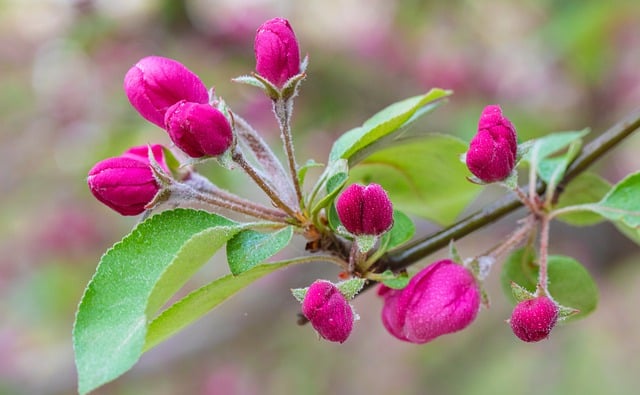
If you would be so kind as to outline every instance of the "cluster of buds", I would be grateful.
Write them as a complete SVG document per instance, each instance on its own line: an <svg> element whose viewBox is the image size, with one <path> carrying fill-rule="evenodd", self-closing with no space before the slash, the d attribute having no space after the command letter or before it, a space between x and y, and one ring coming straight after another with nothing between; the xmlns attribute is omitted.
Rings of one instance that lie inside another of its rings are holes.
<svg viewBox="0 0 640 395"><path fill-rule="evenodd" d="M206 86L196 74L177 61L159 56L149 56L140 60L127 73L124 80L124 90L131 104L144 119L164 129L175 146L193 159L220 157L231 151L234 160L244 163L241 156L236 155L237 140L233 114L219 101L211 96ZM430 265L415 275L403 289L393 289L381 284L378 294L384 301L382 321L386 329L396 338L413 343L426 343L440 336L462 330L471 324L477 316L481 301L480 282L468 268L451 260L441 260ZM131 148L121 155L101 161L90 170L87 182L91 191L98 200L123 215L138 215L148 208L164 187L162 175L170 176L164 148L158 144ZM288 20L275 17L258 28L254 44L256 70L252 82L258 81L273 100L275 112L281 127L288 122L291 98L296 95L297 83L305 76L297 40ZM386 191L378 184L361 185L352 183L335 200L336 211L342 226L337 232L352 241L348 270L349 275L367 275L367 256L381 236L393 227L393 206ZM515 169L517 150L517 138L514 125L503 115L499 105L486 106L480 117L477 133L471 141L464 161L477 182L486 183L505 181ZM321 337L329 341L343 343L350 335L356 315L346 296L339 287L329 281L317 280L307 289L302 300L302 312ZM548 297L538 297L520 302L516 307L509 322L516 336L528 343L547 338L558 319L558 306ZM264 212L267 217L282 220L287 216L299 219L297 207L289 211L269 185L277 184L254 179L283 211L276 212L253 205L241 213ZM285 145L290 161L293 186L298 187L295 161L289 135ZM242 202L229 195L224 195L235 203ZM247 171L250 176L259 177L258 172ZM289 132L285 126L283 135Z"/></svg>
<svg viewBox="0 0 640 395"><path fill-rule="evenodd" d="M191 158L202 159L223 156L234 149L236 142L232 113L211 96L206 86L198 76L178 61L160 56L148 56L138 61L126 74L124 80L124 90L130 103L144 119L164 129L175 146ZM120 157L108 159L99 163L90 171L88 181L90 189L99 200L123 215L137 215L142 213L162 187L146 156L147 147L135 147ZM257 31L255 39L256 70L258 76L279 89L293 77L300 74L300 57L297 40L289 22L281 18L275 18L264 23ZM161 169L170 174L163 157L155 157ZM132 152L142 152L144 148L144 155L133 156ZM153 153L161 149L153 145Z"/></svg>

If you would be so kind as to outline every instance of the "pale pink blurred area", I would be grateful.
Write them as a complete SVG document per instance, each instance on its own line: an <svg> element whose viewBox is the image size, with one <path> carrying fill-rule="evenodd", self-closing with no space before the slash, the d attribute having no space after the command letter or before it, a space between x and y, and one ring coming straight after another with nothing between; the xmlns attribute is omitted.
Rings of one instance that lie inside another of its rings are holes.
<svg viewBox="0 0 640 395"><path fill-rule="evenodd" d="M122 88L125 72L143 56L156 55L179 59L235 110L255 125L283 158L278 129L268 100L252 87L232 83L231 78L255 71L253 37L259 24L276 16L288 18L310 63L293 114L294 143L300 164L311 158L324 164L334 139L392 102L438 87L455 90L447 104L414 125L426 131L453 134L467 141L475 134L479 112L488 104L499 103L515 125L521 141L556 131L592 128L588 141L640 106L640 3L622 0L543 2L531 0L462 2L358 0L4 0L0 6L0 395L62 395L77 393L71 334L77 304L103 253L136 225L139 218L122 218L93 199L86 185L87 172L97 161L119 154L131 146L153 143L171 144L164 130L143 120L129 104ZM311 327L295 324L300 306L288 289L307 286L318 278L337 281L339 269L329 264L294 267L269 276L234 297L177 336L146 353L131 371L93 393L99 395L252 394L512 394L537 394L627 395L637 392L640 342L637 308L640 255L637 247L607 223L583 229L553 224L551 248L554 253L576 256L594 276L601 292L599 308L586 319L557 326L549 340L533 345L518 342L505 322L512 308L500 290L498 265L486 283L492 308L481 310L476 321L465 330L421 346L401 343L386 332L380 320L382 301L371 291L352 302L360 318L343 346L321 340ZM592 167L612 184L640 168L640 136L635 134ZM514 215L460 241L459 251L471 257L510 232L518 216ZM211 164L201 170L222 186L262 202L266 201L246 180ZM228 272L223 253L217 254L181 292L180 296ZM278 256L283 259L305 254L303 238L295 237L292 246ZM501 191L490 189L476 205L489 202ZM418 220L419 231L435 230L434 225ZM445 255L420 261L419 268Z"/></svg>

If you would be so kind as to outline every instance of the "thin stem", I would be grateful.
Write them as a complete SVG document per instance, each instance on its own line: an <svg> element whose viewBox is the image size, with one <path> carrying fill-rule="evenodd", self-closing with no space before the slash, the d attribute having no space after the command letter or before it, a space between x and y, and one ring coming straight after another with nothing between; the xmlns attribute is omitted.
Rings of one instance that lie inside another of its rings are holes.
<svg viewBox="0 0 640 395"><path fill-rule="evenodd" d="M193 190L195 191L192 196L194 200L216 207L229 210L257 218L280 223L288 224L287 217L283 212L270 209L266 207L262 208L250 206L227 200L211 194L207 194Z"/></svg>
<svg viewBox="0 0 640 395"><path fill-rule="evenodd" d="M299 183L297 178L298 172L297 164L295 158L293 141L290 126L292 103L292 99L282 100L284 99L277 99L273 104L274 112L278 121L288 162L292 182L294 186L298 202L302 202L302 195Z"/></svg>
<svg viewBox="0 0 640 395"><path fill-rule="evenodd" d="M299 221L301 220L300 214L296 212L284 202L280 198L276 191L275 192L265 179L247 162L240 150L236 150L232 153L232 158L256 183L269 197L275 205L283 210L291 217Z"/></svg>
<svg viewBox="0 0 640 395"><path fill-rule="evenodd" d="M484 254L496 258L511 251L519 246L522 241L528 238L535 226L536 220L534 216L530 215L524 219L524 224L520 227L515 230L507 239L507 240L501 243L487 254Z"/></svg>
<svg viewBox="0 0 640 395"><path fill-rule="evenodd" d="M480 228L501 218L519 208L522 204L516 196L511 194L496 202L474 213L454 224L436 233L417 240L393 251L377 262L375 266L376 271L381 272L386 269L397 270L405 268L436 251L447 246L451 239L458 240ZM597 138L585 146L580 154L569 167L560 185L565 185L572 179L582 172L640 127L640 108L623 120L613 126ZM539 194L545 192L545 186L539 182L535 189L535 193ZM564 188L557 188L558 193Z"/></svg>
<svg viewBox="0 0 640 395"><path fill-rule="evenodd" d="M245 145L251 152L256 160L270 177L273 185L280 191L283 198L289 205L294 206L300 205L296 198L296 193L287 173L282 165L269 146L262 138L258 132L243 118L234 113L235 130L239 141Z"/></svg>
<svg viewBox="0 0 640 395"><path fill-rule="evenodd" d="M261 212L265 214L270 215L274 218L279 217L283 219L287 217L283 211L267 207L261 204L243 198L218 187L208 179L194 172L192 172L189 179L183 182L195 190L216 200L220 200L246 208L255 212Z"/></svg>
<svg viewBox="0 0 640 395"><path fill-rule="evenodd" d="M542 290L546 296L548 294L548 270L547 272L548 252L549 235L550 227L550 217L545 215L541 219L540 245L539 248L539 265L538 284L538 288Z"/></svg>

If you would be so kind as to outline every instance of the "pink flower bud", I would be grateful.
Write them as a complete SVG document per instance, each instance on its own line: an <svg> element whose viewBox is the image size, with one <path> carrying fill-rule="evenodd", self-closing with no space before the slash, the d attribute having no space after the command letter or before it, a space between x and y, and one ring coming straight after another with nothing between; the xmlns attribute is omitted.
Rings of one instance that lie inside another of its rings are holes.
<svg viewBox="0 0 640 395"><path fill-rule="evenodd" d="M355 235L379 235L390 229L393 224L393 207L386 192L380 185L371 183L367 186L356 184L352 184L343 191L336 201L336 209L341 222L348 231Z"/></svg>
<svg viewBox="0 0 640 395"><path fill-rule="evenodd" d="M199 77L180 63L172 59L156 56L150 56L142 59L127 72L124 81L124 89L131 104L144 118L160 127L164 127L165 113L170 106L182 100L198 103L208 103L209 95L206 87Z"/></svg>
<svg viewBox="0 0 640 395"><path fill-rule="evenodd" d="M490 105L485 108L480 116L477 135L471 140L466 157L466 163L471 173L481 180L487 183L501 181L509 176L515 165L517 150L517 138L515 128L509 120L502 115L502 111L498 105Z"/></svg>
<svg viewBox="0 0 640 395"><path fill-rule="evenodd" d="M258 28L255 39L254 48L256 59L256 70L258 74L278 87L282 87L287 80L300 73L300 54L297 40L293 31L288 21L282 18L275 18L265 22Z"/></svg>
<svg viewBox="0 0 640 395"><path fill-rule="evenodd" d="M514 334L523 341L528 342L537 342L548 337L551 331L557 322L559 311L558 306L551 300L548 297L543 296L532 299L525 300L517 304L514 309L509 322Z"/></svg>
<svg viewBox="0 0 640 395"><path fill-rule="evenodd" d="M450 260L441 260L427 267L415 275L403 290L394 290L382 285L377 293L385 299L382 314L382 320L385 327L392 335L402 340L413 343L425 343L439 336L459 331L467 327L476 317L480 304L480 291L475 279L468 269Z"/></svg>
<svg viewBox="0 0 640 395"><path fill-rule="evenodd" d="M354 318L353 310L348 302L335 285L328 281L322 280L316 280L308 289L302 303L302 312L311 323L314 329L325 339L334 342L338 342L342 343L346 341L352 330Z"/></svg>
<svg viewBox="0 0 640 395"><path fill-rule="evenodd" d="M97 163L89 172L87 182L92 193L98 200L122 215L137 215L143 212L146 206L154 197L160 189L151 171L147 146L138 146L130 149L120 156L106 159ZM164 157L162 145L152 145L152 150L154 157L158 164L168 172Z"/></svg>
<svg viewBox="0 0 640 395"><path fill-rule="evenodd" d="M209 104L203 104L188 102L183 100L175 104L168 109L165 116L165 126L172 141L182 150L194 159L204 156L217 156L222 154L231 146L233 138L231 125L224 114Z"/></svg>

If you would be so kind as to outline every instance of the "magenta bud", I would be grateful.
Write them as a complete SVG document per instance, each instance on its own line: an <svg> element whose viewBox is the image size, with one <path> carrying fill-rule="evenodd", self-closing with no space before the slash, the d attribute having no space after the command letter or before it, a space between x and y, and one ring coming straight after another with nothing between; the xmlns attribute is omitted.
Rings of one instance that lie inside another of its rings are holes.
<svg viewBox="0 0 640 395"><path fill-rule="evenodd" d="M258 74L276 86L281 88L287 80L300 73L300 54L297 40L293 31L288 21L282 18L274 18L263 23L257 30L254 44L254 48L256 59L256 70Z"/></svg>
<svg viewBox="0 0 640 395"><path fill-rule="evenodd" d="M470 143L469 149L466 154L466 164L471 173L484 182L489 183L503 180L509 176L515 165L517 150L517 138L515 128L508 118L503 116L501 109L498 105L488 105L483 111L479 120L478 131Z"/></svg>
<svg viewBox="0 0 640 395"><path fill-rule="evenodd" d="M384 298L384 306L382 312L382 320L385 327L393 336L405 341L419 344L428 342L439 336L459 331L465 328L472 323L478 313L481 299L479 287L474 277L468 269L450 260L441 260L423 269L412 278L404 289L396 290L381 285L377 294Z"/></svg>
<svg viewBox="0 0 640 395"><path fill-rule="evenodd" d="M302 312L312 325L315 330L325 339L334 342L342 343L347 340L352 330L354 318L354 313L349 303L334 284L328 281L322 280L316 280L308 289L302 303Z"/></svg>
<svg viewBox="0 0 640 395"><path fill-rule="evenodd" d="M393 206L386 192L380 185L371 183L367 186L356 184L352 184L343 191L336 201L336 209L341 222L348 231L355 235L379 235L390 229L393 224Z"/></svg>
<svg viewBox="0 0 640 395"><path fill-rule="evenodd" d="M124 89L131 104L144 118L160 127L164 127L165 113L170 106L182 100L198 103L208 103L209 95L206 87L199 77L180 63L172 59L156 56L150 56L142 59L131 68L124 77Z"/></svg>
<svg viewBox="0 0 640 395"><path fill-rule="evenodd" d="M558 318L559 311L558 307L550 298L542 296L531 299L525 300L516 304L509 322L513 332L517 337L526 342L537 342L548 337L556 323Z"/></svg>
<svg viewBox="0 0 640 395"><path fill-rule="evenodd" d="M207 156L217 156L222 154L231 146L233 139L232 129L228 120L222 112L208 104L203 104L188 102L183 100L173 105L166 111L165 120L165 126L171 139L177 146L191 157L196 158Z"/></svg>
<svg viewBox="0 0 640 395"><path fill-rule="evenodd" d="M154 197L160 188L153 175L150 165L147 146L132 147L120 156L106 159L97 163L89 172L87 182L92 193L98 200L122 215L137 215L145 211L145 207ZM154 158L163 169L168 172L164 157L163 146L155 144L151 146Z"/></svg>

